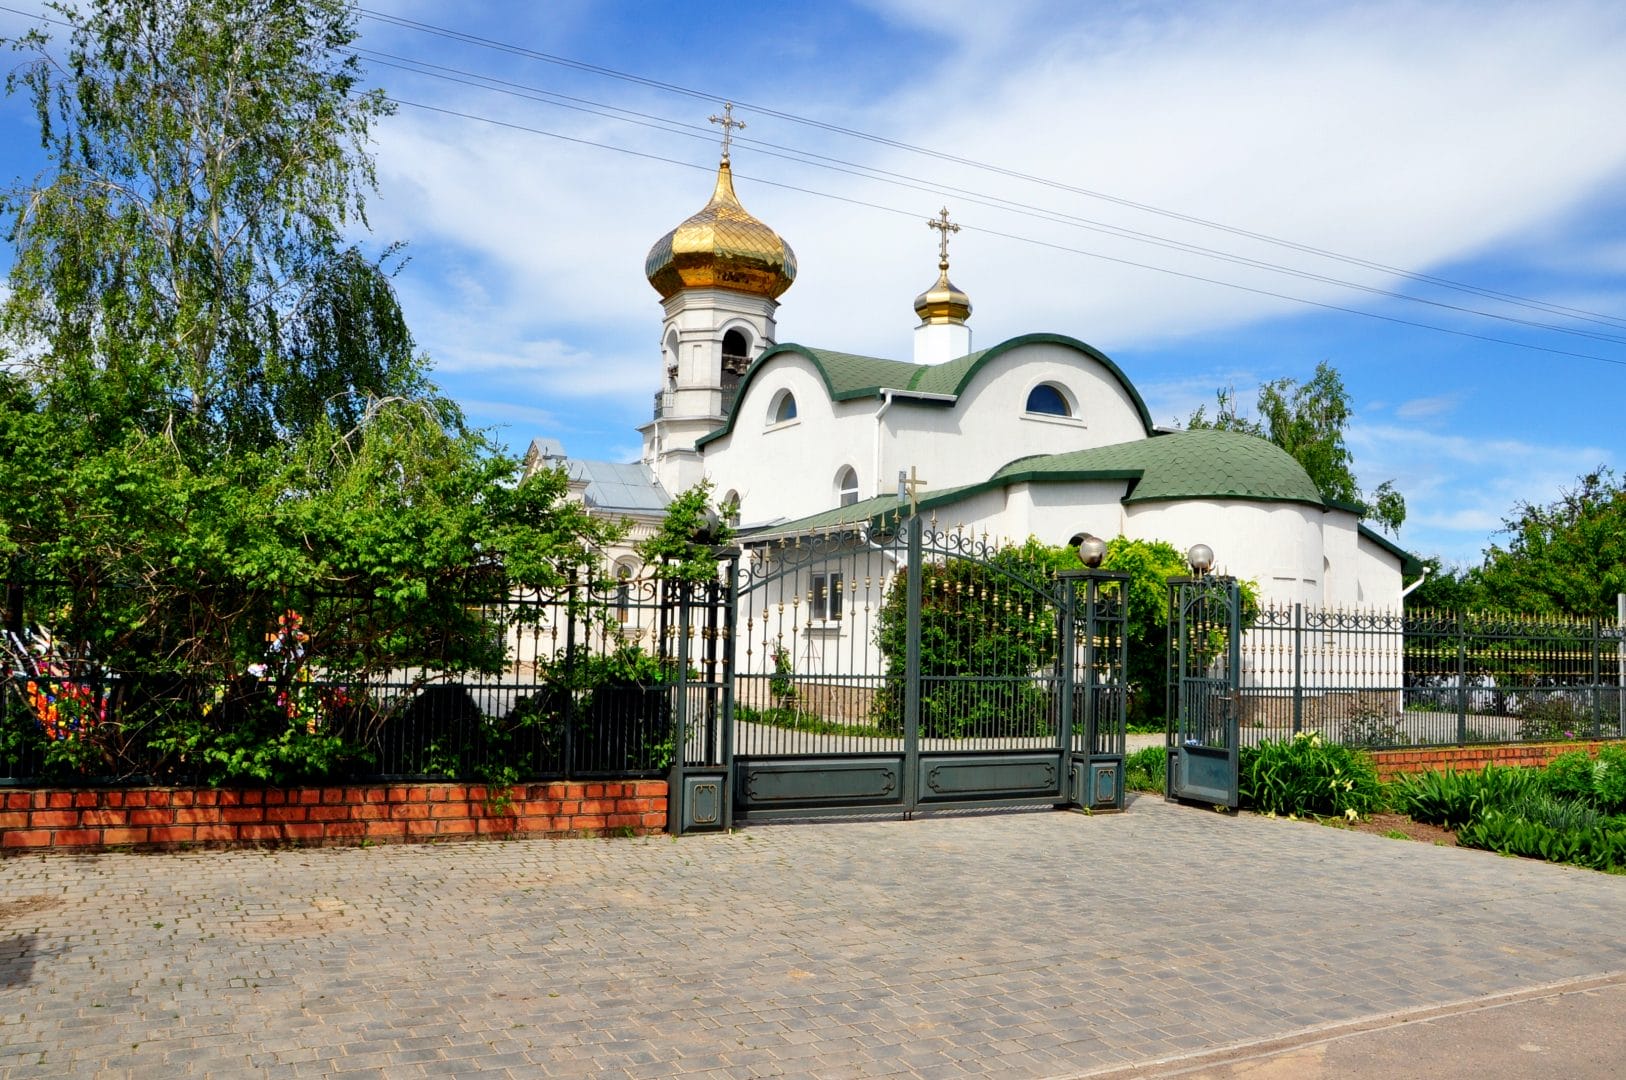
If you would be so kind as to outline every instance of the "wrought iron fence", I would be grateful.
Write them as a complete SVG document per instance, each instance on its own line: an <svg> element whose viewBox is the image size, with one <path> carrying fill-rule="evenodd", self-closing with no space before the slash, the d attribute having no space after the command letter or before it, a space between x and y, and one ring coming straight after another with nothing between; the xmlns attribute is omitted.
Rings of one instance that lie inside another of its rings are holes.
<svg viewBox="0 0 1626 1080"><path fill-rule="evenodd" d="M0 659L0 784L51 782L174 783L459 779L496 782L663 775L671 759L673 705L694 672L678 668L676 637L686 607L716 613L720 586L689 586L654 578L573 582L552 590L507 588L487 582L453 588L435 604L400 607L372 597L314 594L255 597L252 640L231 651L239 659L230 671L190 669L184 664L104 665L78 617L85 602L51 583L14 583L6 589L4 645Z"/></svg>
<svg viewBox="0 0 1626 1080"><path fill-rule="evenodd" d="M1243 741L1284 738L1309 729L1344 744L1381 747L1626 737L1622 689L1626 658L1621 625L1601 619L1474 613L1407 612L1389 613L1281 605L1262 608L1243 636L1240 696Z"/></svg>

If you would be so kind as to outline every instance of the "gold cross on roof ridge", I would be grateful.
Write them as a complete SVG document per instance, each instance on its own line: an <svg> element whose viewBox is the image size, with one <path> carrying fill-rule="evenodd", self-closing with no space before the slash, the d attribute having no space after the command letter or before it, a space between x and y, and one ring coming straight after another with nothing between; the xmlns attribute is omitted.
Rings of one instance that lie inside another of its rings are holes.
<svg viewBox="0 0 1626 1080"><path fill-rule="evenodd" d="M950 233L960 231L961 225L949 222L949 212L945 206L940 211L938 217L926 221L928 227L940 232L940 269L947 270L948 266L948 238Z"/></svg>
<svg viewBox="0 0 1626 1080"><path fill-rule="evenodd" d="M722 162L729 162L732 133L732 129L742 129L746 127L746 122L732 119L732 102L725 102L723 116L713 115L709 117L709 122L720 125L723 129L722 150Z"/></svg>

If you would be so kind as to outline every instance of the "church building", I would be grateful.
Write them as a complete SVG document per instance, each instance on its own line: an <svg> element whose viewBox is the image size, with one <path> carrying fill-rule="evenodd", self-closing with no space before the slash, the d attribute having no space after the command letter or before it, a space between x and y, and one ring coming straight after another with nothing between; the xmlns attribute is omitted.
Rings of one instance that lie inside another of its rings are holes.
<svg viewBox="0 0 1626 1080"><path fill-rule="evenodd" d="M655 525L670 497L708 479L748 545L799 531L859 528L914 501L921 514L995 538L1063 544L1087 535L1169 541L1182 551L1200 542L1214 549L1217 570L1254 581L1266 602L1398 610L1405 573L1417 573L1416 560L1360 521L1356 508L1327 502L1298 462L1271 442L1233 432L1159 430L1128 375L1103 352L1065 333L1032 332L979 349L973 348L970 298L949 279L949 237L957 229L946 210L926 224L939 231L937 277L914 301L914 350L908 359L871 357L776 339L775 314L798 269L790 244L744 209L732 184L725 115L724 149L710 202L652 246L644 269L663 306L657 388L639 463L617 464L570 459L555 442L533 442L529 466L564 465L577 495L597 512L629 520L636 535ZM615 573L626 576L639 570L629 545L609 555Z"/></svg>

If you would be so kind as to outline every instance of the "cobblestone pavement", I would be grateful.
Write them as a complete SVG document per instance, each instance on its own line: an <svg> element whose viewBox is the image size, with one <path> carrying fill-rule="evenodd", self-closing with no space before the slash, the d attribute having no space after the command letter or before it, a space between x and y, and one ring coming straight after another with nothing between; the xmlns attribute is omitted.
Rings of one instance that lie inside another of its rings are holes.
<svg viewBox="0 0 1626 1080"><path fill-rule="evenodd" d="M1125 814L989 813L752 827L731 835L169 855L25 856L0 861L0 1076L349 1076L1062 1077L1527 987L1626 971L1626 879L1248 815L1233 818L1142 797Z"/></svg>

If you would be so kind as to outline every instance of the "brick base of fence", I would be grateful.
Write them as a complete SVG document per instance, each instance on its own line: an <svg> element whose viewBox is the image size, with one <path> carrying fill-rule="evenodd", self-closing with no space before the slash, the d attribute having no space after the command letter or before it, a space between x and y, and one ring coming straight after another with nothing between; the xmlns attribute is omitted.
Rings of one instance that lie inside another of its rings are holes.
<svg viewBox="0 0 1626 1080"><path fill-rule="evenodd" d="M636 780L515 785L507 798L489 798L486 787L449 784L392 784L281 789L206 789L178 788L14 790L0 793L0 850L12 854L33 850L174 849L178 848L426 842L455 839L640 834L662 831L666 825L667 782Z"/></svg>
<svg viewBox="0 0 1626 1080"><path fill-rule="evenodd" d="M1487 765L1515 767L1542 767L1561 754L1576 750L1584 750L1595 756L1601 746L1610 744L1596 742L1561 742L1557 743L1531 743L1454 747L1408 748L1372 751L1371 755L1381 779L1387 780L1397 774L1452 770L1459 772L1477 771Z"/></svg>

